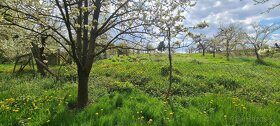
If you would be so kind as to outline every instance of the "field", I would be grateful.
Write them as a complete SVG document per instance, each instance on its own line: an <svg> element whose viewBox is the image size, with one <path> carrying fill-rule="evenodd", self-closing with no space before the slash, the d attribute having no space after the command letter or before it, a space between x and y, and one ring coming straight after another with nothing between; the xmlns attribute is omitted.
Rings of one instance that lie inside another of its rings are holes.
<svg viewBox="0 0 280 126"><path fill-rule="evenodd" d="M280 126L280 62L279 58L265 58L266 64L260 64L256 63L254 58L236 57L227 62L222 54L214 58L209 54L204 57L199 54L175 54L173 63L174 67L174 71L171 102L167 103L164 99L169 84L168 77L168 67L167 56L164 54L157 54L147 55L141 54L128 56L114 57L109 59L97 61L93 66L89 82L90 96L90 104L84 110L71 109L71 105L75 102L77 91L77 85L74 78L75 66L64 66L61 68L54 67L53 69L62 69L61 75L65 76L58 81L51 77L43 78L39 76L33 76L32 72L28 69L22 74L11 74L13 64L0 65L0 125L6 126L11 125L60 125L64 126L79 125L85 126L92 125L99 125L106 126L110 125L129 126L138 125L142 126L149 125L160 126L158 125L168 126L172 125L181 126L214 126L231 125Z"/></svg>

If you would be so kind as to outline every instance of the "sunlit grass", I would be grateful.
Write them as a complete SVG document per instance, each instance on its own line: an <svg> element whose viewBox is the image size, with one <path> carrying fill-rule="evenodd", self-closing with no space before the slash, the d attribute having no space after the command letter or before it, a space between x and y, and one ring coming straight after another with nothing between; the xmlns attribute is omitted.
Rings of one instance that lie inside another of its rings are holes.
<svg viewBox="0 0 280 126"><path fill-rule="evenodd" d="M72 109L68 108L68 104L75 102L77 85L71 81L65 80L61 82L50 77L44 78L37 76L33 77L32 73L11 74L14 65L0 65L0 110L1 116L0 121L0 125L62 125L66 126L77 125L102 125L106 126L111 125L177 125L244 125L280 125L280 84L279 86L280 64L279 59L273 58L266 58L267 65L255 64L254 56L250 58L238 57L233 57L230 61L226 61L222 55L218 55L214 59L210 54L203 57L199 54L188 55L182 54L176 54L174 57L174 73L171 104L164 101L164 97L167 89L168 81L168 74L165 73L168 65L166 55L163 54L159 55L134 55L126 57L114 57L110 59L98 61L94 64L89 84L90 94L90 104L83 110ZM66 76L75 76L75 72L69 67L62 67L62 73Z"/></svg>

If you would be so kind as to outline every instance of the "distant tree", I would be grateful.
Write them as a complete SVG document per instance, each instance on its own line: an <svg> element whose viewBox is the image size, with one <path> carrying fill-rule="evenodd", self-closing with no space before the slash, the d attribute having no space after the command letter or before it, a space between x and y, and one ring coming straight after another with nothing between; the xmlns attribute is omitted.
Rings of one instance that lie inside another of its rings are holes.
<svg viewBox="0 0 280 126"><path fill-rule="evenodd" d="M219 30L218 33L218 37L220 37L225 48L226 54L226 59L229 60L229 57L232 50L243 38L244 40L244 33L243 33L241 28L235 24L230 24L225 26L221 25L218 30Z"/></svg>
<svg viewBox="0 0 280 126"><path fill-rule="evenodd" d="M205 56L205 53L207 49L209 46L209 42L210 42L206 37L205 35L201 34L197 35L191 34L189 34L193 40L197 45L197 49L202 50L202 55Z"/></svg>
<svg viewBox="0 0 280 126"><path fill-rule="evenodd" d="M147 43L145 47L145 49L149 55L151 52L151 51L155 50L155 49L152 44L148 43Z"/></svg>
<svg viewBox="0 0 280 126"><path fill-rule="evenodd" d="M280 49L280 46L276 43L275 42L275 47L279 49Z"/></svg>
<svg viewBox="0 0 280 126"><path fill-rule="evenodd" d="M221 44L221 39L217 36L215 36L211 39L210 40L209 46L212 52L214 58L215 56L216 58L216 53L219 48L220 48Z"/></svg>
<svg viewBox="0 0 280 126"><path fill-rule="evenodd" d="M160 42L157 48L157 50L161 52L165 51L166 47L165 48L165 43L164 42Z"/></svg>
<svg viewBox="0 0 280 126"><path fill-rule="evenodd" d="M130 48L128 44L129 43L124 42L120 42L122 43L117 44L118 50L118 56L123 55L124 55L128 56L129 54L129 48Z"/></svg>
<svg viewBox="0 0 280 126"><path fill-rule="evenodd" d="M260 54L257 52L261 49L263 49L263 48L268 41L268 38L270 34L271 34L278 29L279 29L279 26L275 25L275 24L267 26L263 26L259 24L251 24L252 29L253 29L252 33L246 33L246 37L248 41L248 43L252 45L253 46L255 55L257 59L257 61L262 61Z"/></svg>

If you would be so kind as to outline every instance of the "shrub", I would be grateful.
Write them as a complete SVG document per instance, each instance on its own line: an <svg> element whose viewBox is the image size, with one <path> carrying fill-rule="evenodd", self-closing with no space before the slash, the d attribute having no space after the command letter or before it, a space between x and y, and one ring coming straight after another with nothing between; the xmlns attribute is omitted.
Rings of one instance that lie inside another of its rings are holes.
<svg viewBox="0 0 280 126"><path fill-rule="evenodd" d="M241 87L239 83L234 80L223 77L218 77L220 78L216 78L218 79L216 80L218 84L224 86L225 89L230 90L235 90L240 87Z"/></svg>
<svg viewBox="0 0 280 126"><path fill-rule="evenodd" d="M133 88L134 88L133 84L132 84L129 82L122 82L116 81L114 82L110 85L110 86L108 90L109 90L109 92L119 91L120 92L132 92Z"/></svg>
<svg viewBox="0 0 280 126"><path fill-rule="evenodd" d="M203 63L195 59L193 60L191 60L190 63L200 65L198 64L202 64Z"/></svg>
<svg viewBox="0 0 280 126"><path fill-rule="evenodd" d="M169 76L169 72L170 68L169 66L165 66L161 67L161 75L164 76ZM172 68L173 72L174 73L178 75L182 75L182 73L176 68L174 67Z"/></svg>

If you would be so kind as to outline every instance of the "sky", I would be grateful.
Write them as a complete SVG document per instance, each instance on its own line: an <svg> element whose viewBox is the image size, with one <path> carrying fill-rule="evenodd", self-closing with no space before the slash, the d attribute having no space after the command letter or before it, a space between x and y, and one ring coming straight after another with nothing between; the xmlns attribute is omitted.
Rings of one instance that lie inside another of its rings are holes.
<svg viewBox="0 0 280 126"><path fill-rule="evenodd" d="M268 13L264 13L262 12L266 12L269 7L273 6L273 4L279 3L279 0L269 0L267 3L263 4L255 5L255 3L251 0L197 0L197 2L196 6L192 7L188 13L186 13L186 24L190 24L193 25L204 20L209 23L209 27L205 29L197 31L195 32L201 32L207 34L207 36L211 36L215 35L216 32L217 34L217 29L220 25L221 24L236 23L240 23L243 29L248 30L250 29L250 24L259 22L264 25L268 25L272 23L279 23L280 25L280 7L277 8L273 10ZM273 34L270 39L280 39L280 30L279 30L274 33Z"/></svg>

